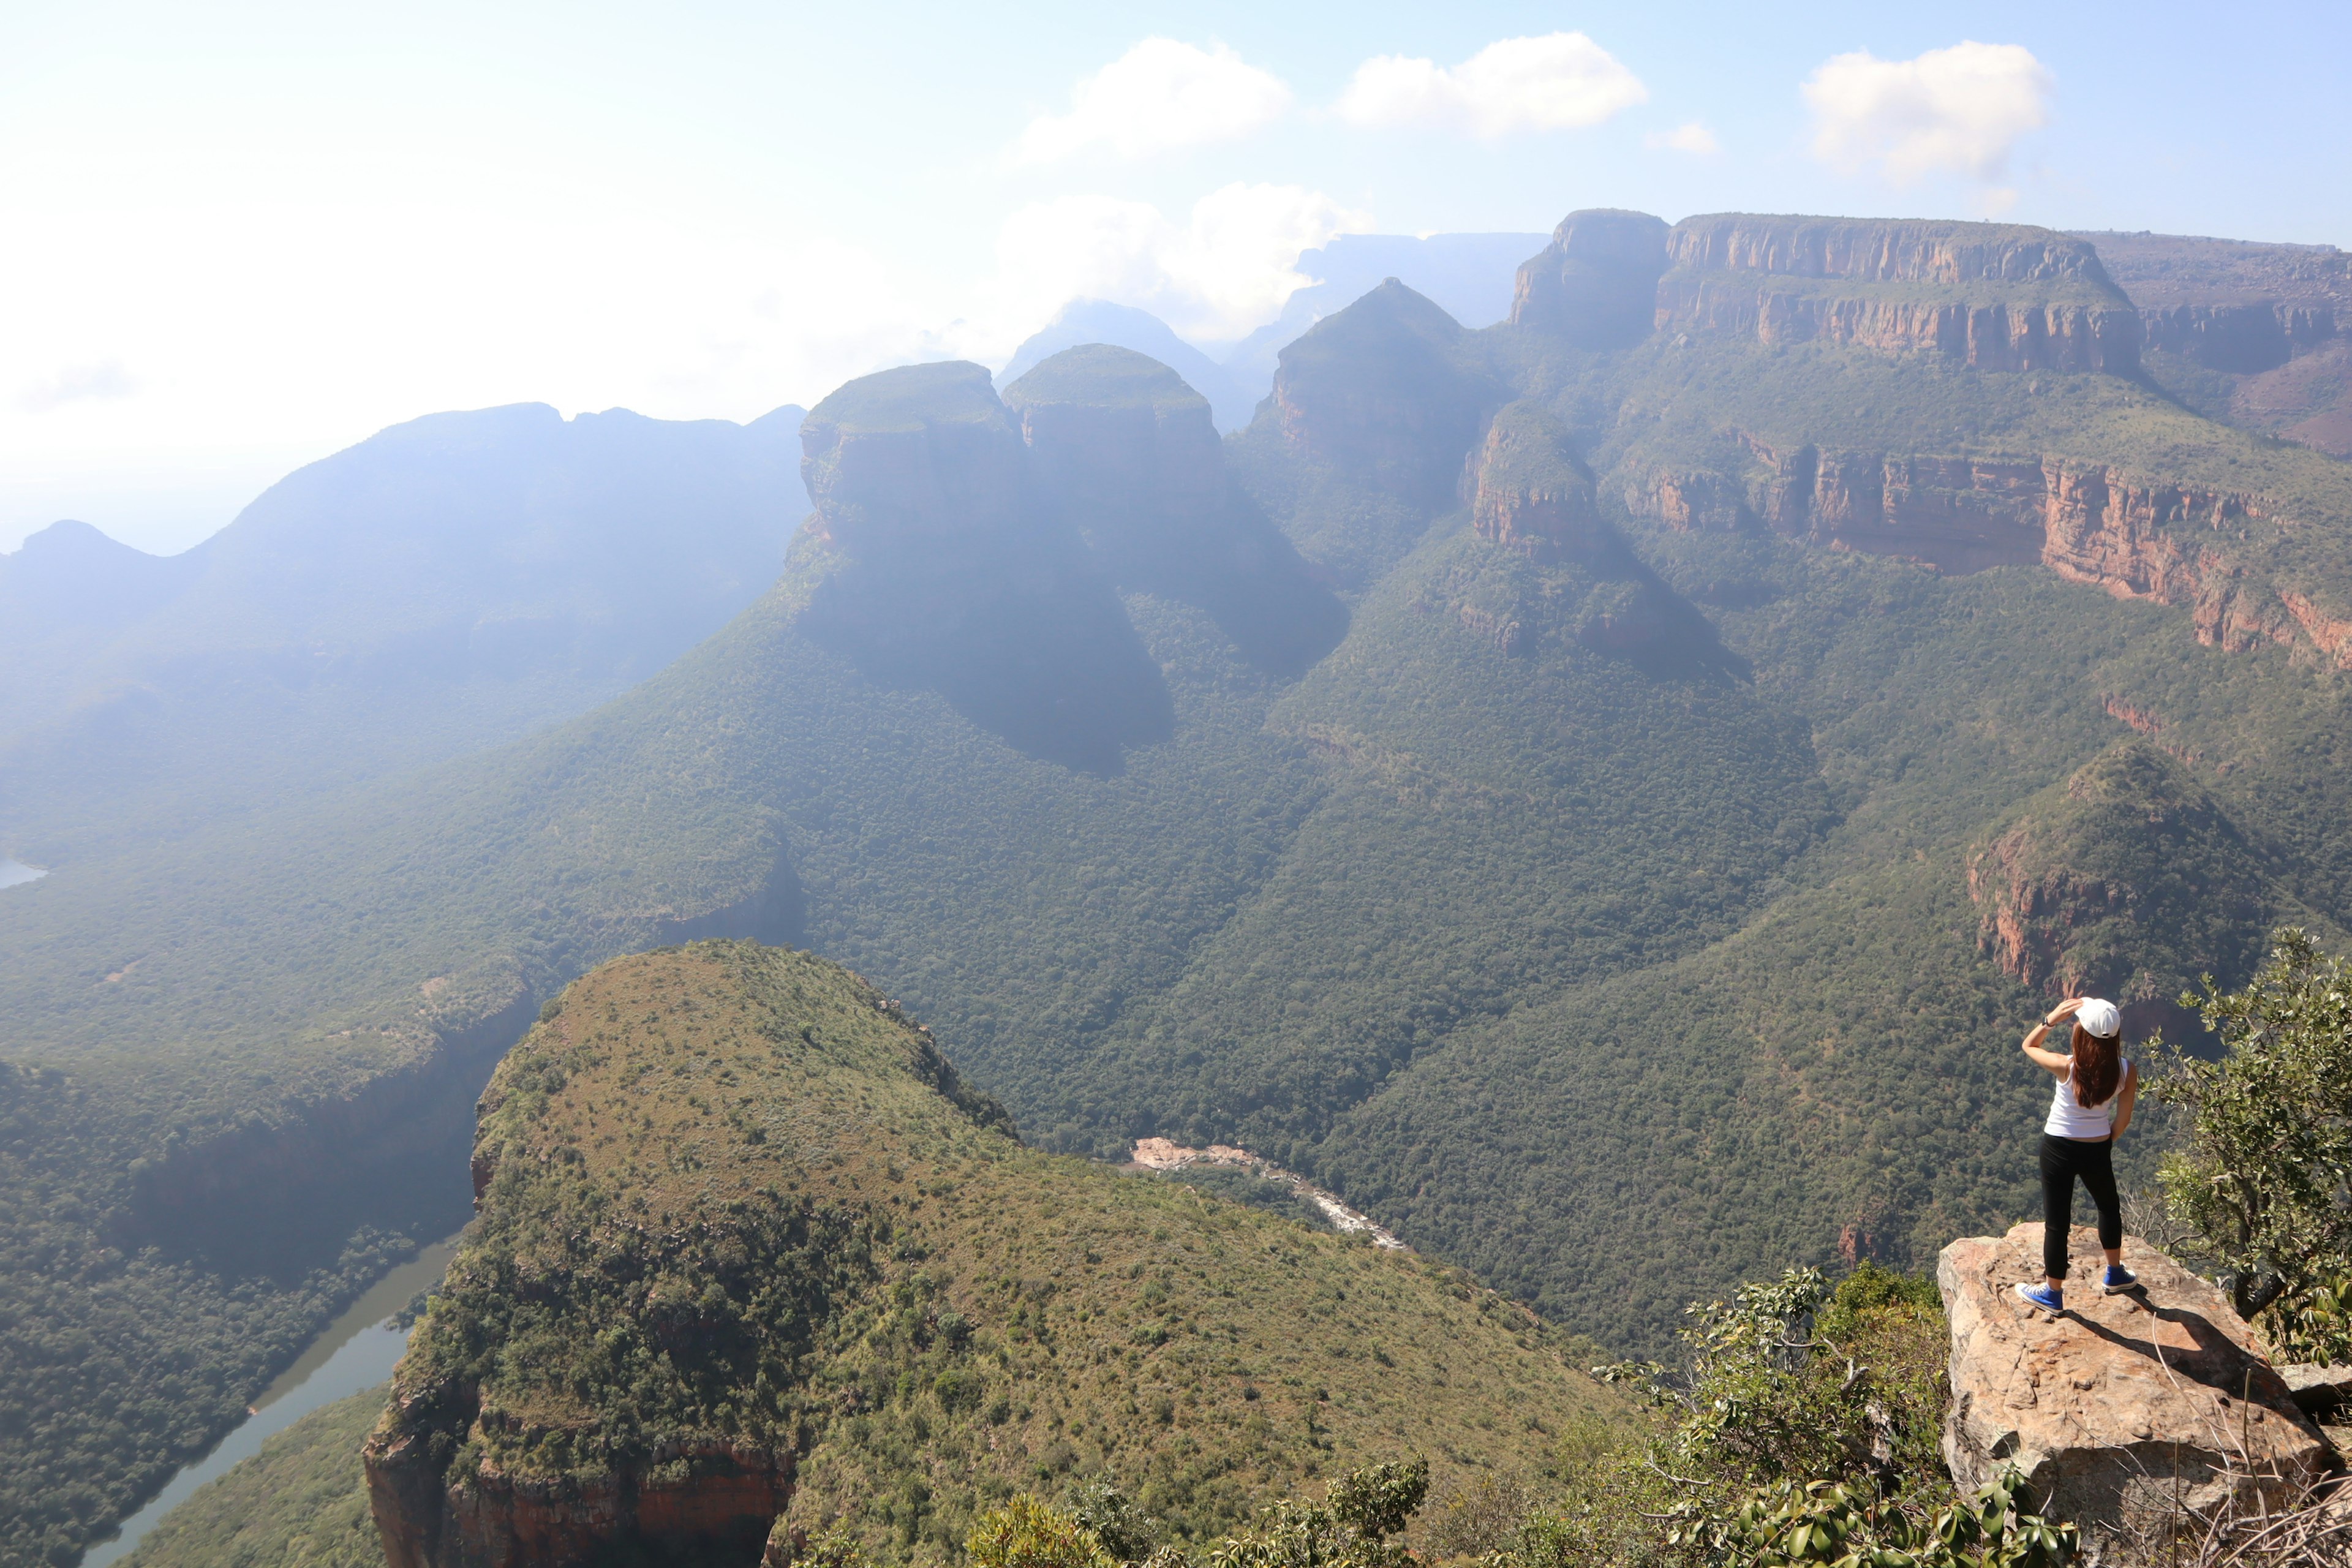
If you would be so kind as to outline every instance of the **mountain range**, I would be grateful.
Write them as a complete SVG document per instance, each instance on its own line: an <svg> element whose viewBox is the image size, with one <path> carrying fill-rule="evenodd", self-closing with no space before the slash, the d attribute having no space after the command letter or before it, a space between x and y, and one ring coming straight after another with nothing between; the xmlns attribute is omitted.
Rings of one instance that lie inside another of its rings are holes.
<svg viewBox="0 0 2352 1568"><path fill-rule="evenodd" d="M1069 1181L1146 1135L1241 1144L1315 1177L1411 1244L1619 1352L1657 1350L1689 1300L1796 1262L1917 1261L2029 1209L2036 1085L2013 1067L2022 1022L2068 987L2119 996L2133 1029L2197 1039L2172 999L2200 973L2241 981L2281 921L2339 940L2352 912L2345 667L2352 662L2352 469L2326 448L2326 363L2341 343L2314 301L2337 254L2181 241L2122 245L2013 225L1578 212L1518 267L1507 320L1471 327L1402 280L1382 280L1290 342L1248 426L1221 439L1203 389L1131 347L1072 343L998 384L982 365L902 366L843 386L797 424L809 518L724 627L598 707L551 705L524 739L278 793L248 810L150 829L135 795L111 833L30 824L0 846L55 874L0 893L9 1041L0 1094L5 1311L44 1331L10 1341L0 1412L18 1559L77 1541L154 1483L383 1252L461 1214L471 1106L492 1068L564 987L605 961L681 941L756 938L846 963L937 1031L938 1049L1019 1125L1026 1160ZM2315 364L2294 421L2264 378ZM376 567L395 606L443 575Z"/></svg>

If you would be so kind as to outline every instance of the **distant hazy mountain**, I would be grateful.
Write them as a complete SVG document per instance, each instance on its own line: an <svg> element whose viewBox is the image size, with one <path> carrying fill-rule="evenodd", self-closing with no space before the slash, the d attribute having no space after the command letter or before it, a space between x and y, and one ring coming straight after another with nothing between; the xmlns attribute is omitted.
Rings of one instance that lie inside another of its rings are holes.
<svg viewBox="0 0 2352 1568"><path fill-rule="evenodd" d="M1224 356L1224 372L1237 389L1255 402L1271 384L1279 352L1321 319L1339 310L1391 276L1438 306L1463 325L1482 329L1510 315L1516 272L1520 264L1544 247L1549 237L1538 233L1490 233L1427 236L1349 235L1300 255L1296 270L1318 280L1293 292L1278 320L1251 333Z"/></svg>
<svg viewBox="0 0 2352 1568"><path fill-rule="evenodd" d="M1106 344L1142 353L1176 372L1193 390L1208 400L1216 428L1225 432L1247 424L1258 398L1244 394L1210 356L1182 339L1157 317L1143 310L1098 300L1080 299L1070 301L1050 324L1025 341L995 378L1000 388L1006 387L1039 363L1064 350L1090 343Z"/></svg>
<svg viewBox="0 0 2352 1568"><path fill-rule="evenodd" d="M937 1029L941 1049L1044 1147L1118 1157L1141 1135L1239 1143L1309 1174L1410 1241L1632 1354L1665 1349L1688 1301L1798 1263L1924 1262L2031 1203L2035 1076L2017 1066L2016 1032L2060 994L2116 997L2134 1039L2194 1029L2173 1000L2202 973L2242 983L2276 922L2352 930L2352 465L2197 415L2142 374L2145 316L2090 242L2018 225L1583 212L1525 258L1508 321L1469 327L1407 283L1376 283L1281 351L1276 396L1230 440L1174 376L1113 346L1064 351L997 395L978 365L903 366L841 387L809 416L804 463L815 505L772 591L658 676L529 740L84 860L0 894L0 1561L55 1559L154 1489L186 1435L220 1431L343 1298L370 1233L464 1208L463 1136L488 1068L563 984L606 957L710 935L789 942L850 966ZM382 648L438 603L466 629L539 580L579 626L616 568L519 567L515 506L472 500L472 479L350 519L406 519L278 658L223 661L215 710L164 687L166 710L238 717L214 752L163 726L188 783L260 773L229 751L274 703L362 760L446 740L341 665L301 686L310 647ZM787 489L751 432L646 424L673 471L625 469L687 514ZM549 467L550 531L644 528L585 460ZM713 1058L668 1181L750 1118ZM679 529L676 563L614 550L657 599L705 548ZM866 1191L934 1205L962 1192L866 1166ZM629 1016L676 1038L717 1021L680 998ZM2126 1181L2147 1182L2166 1130L2155 1112L2120 1155ZM136 566L69 532L43 546L99 574ZM841 1148L830 1113L764 1147ZM477 688L438 673L417 702L462 703Z"/></svg>
<svg viewBox="0 0 2352 1568"><path fill-rule="evenodd" d="M178 829L222 808L434 760L507 739L591 705L657 669L725 623L772 582L806 502L797 474L799 408L787 406L748 425L660 422L621 410L565 419L547 405L525 405L410 421L288 476L210 540L174 558L145 556L77 521L53 524L0 560L0 847L49 865L99 840Z"/></svg>

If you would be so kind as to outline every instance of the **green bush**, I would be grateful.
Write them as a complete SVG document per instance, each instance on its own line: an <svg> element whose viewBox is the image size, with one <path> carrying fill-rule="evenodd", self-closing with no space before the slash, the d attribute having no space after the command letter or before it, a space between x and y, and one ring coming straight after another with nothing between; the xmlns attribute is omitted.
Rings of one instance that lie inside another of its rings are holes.
<svg viewBox="0 0 2352 1568"><path fill-rule="evenodd" d="M2340 1299L2331 1293L2324 1308L2317 1293L2352 1273L2352 970L2298 928L2279 931L2270 960L2242 990L2223 994L2208 978L2201 995L2185 996L2224 1044L2221 1058L2206 1062L2176 1050L2156 1089L2161 1098L2188 1112L2187 1142L2162 1164L2163 1187L2176 1214L2194 1228L2198 1248L2228 1276L2238 1311L2250 1318L2268 1310L2281 1337L2310 1340L2299 1319L2305 1310L2340 1311Z"/></svg>

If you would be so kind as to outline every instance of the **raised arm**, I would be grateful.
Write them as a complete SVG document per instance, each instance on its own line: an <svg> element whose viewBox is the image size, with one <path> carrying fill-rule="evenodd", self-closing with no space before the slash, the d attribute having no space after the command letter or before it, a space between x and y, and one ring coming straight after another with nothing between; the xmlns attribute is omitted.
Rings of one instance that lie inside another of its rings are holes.
<svg viewBox="0 0 2352 1568"><path fill-rule="evenodd" d="M2059 1004L2023 1038L2021 1048L2025 1055L2055 1077L2063 1079L2073 1068L2071 1054L2051 1051L2043 1047L2043 1042L2052 1028L2072 1016L2081 1005L2081 998L2070 998Z"/></svg>

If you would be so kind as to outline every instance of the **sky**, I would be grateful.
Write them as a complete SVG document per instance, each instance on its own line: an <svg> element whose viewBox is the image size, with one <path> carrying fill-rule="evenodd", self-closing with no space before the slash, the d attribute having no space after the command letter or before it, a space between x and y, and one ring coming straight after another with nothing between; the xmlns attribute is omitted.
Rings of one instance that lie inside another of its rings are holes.
<svg viewBox="0 0 2352 1568"><path fill-rule="evenodd" d="M1580 206L1945 216L2352 246L2352 6L2023 5L1231 5L600 4L205 5L11 0L0 29L0 547L64 516L163 553L194 544L289 469L424 412L520 402L741 421L889 363L954 355L997 364L1072 296L1111 298L1153 310L1213 352L1278 313L1302 251L1345 232L1544 231Z"/></svg>

